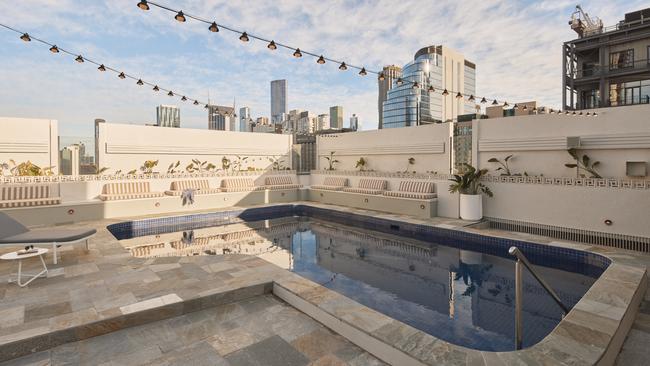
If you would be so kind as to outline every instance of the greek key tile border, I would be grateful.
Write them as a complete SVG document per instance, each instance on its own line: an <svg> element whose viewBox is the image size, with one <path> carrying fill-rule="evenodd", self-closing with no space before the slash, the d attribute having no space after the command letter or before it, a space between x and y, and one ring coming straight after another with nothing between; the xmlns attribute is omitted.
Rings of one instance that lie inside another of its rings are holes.
<svg viewBox="0 0 650 366"><path fill-rule="evenodd" d="M245 171L225 172L221 170L217 172L189 173L185 172L179 173L139 174L132 175L122 174L116 175L112 174L71 176L67 175L39 176L0 176L0 184L25 183L58 183L73 182L96 181L130 180L151 179L159 179L180 178L184 179L201 178L238 176L254 176L267 174L280 175L296 175L296 170L269 170L258 171Z"/></svg>
<svg viewBox="0 0 650 366"><path fill-rule="evenodd" d="M584 187L607 188L642 189L650 189L650 181L644 180L632 180L603 178L604 179L586 178L553 177L537 176L502 176L488 175L483 178L483 182L497 183L534 184ZM453 177L449 174L433 174L421 173L387 172L373 171L369 172L353 171L346 170L346 171L313 170L310 174L338 175L368 177L399 178L423 179L434 180L447 180Z"/></svg>

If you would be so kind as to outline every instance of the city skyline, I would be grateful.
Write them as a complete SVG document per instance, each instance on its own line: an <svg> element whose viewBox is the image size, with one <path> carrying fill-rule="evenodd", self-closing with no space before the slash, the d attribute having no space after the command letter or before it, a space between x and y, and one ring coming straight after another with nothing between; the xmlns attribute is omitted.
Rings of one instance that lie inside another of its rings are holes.
<svg viewBox="0 0 650 366"><path fill-rule="evenodd" d="M565 24L575 4L566 2L496 2L449 5L413 12L414 3L404 2L394 7L360 3L330 5L290 2L279 5L268 1L248 10L244 5L215 1L201 3L180 0L176 5L194 13L218 16L220 21L272 36L291 44L345 59L351 63L367 65L369 69L378 70L389 64L404 65L418 48L435 43L456 49L477 64L477 93L509 100L538 100L541 104L559 107L561 98L557 70L561 64L561 42L574 36ZM360 77L352 70L340 73L333 64L317 65L310 58L296 59L285 51L270 52L261 42L242 43L237 38L220 33L215 35L193 23L179 24L162 12L152 12L144 17L130 0L79 5L72 1L57 3L34 1L28 6L7 7L5 15L9 24L73 50L77 50L130 72L205 99L209 92L214 103L229 105L232 98L265 116L270 116L268 86L269 80L286 79L291 83L288 107L323 112L333 105L343 105L346 111L361 115L365 129L377 128L377 82L375 76ZM0 62L0 78L17 87L0 91L0 107L6 114L21 117L45 117L59 119L64 134L90 135L94 118L103 118L112 122L141 124L152 121L151 106L170 103L167 97L95 71L88 65L78 65L69 58L53 54L33 43L26 45L10 32L0 32L5 55ZM621 5L597 0L585 8L593 15L600 16L608 26L617 22L619 14L642 7L643 1L631 1ZM187 104L179 104L183 112L183 127L205 128L205 110ZM307 26L317 17L338 10L347 11L351 17L336 20L336 25ZM270 14L305 14L280 27L262 22ZM404 16L410 19L398 32L387 33L386 24L401 24ZM524 53L511 45L536 40ZM537 80L525 90L519 87L522 77ZM443 17L446 22L430 27L430 18ZM378 19L365 19L359 14L376 13ZM57 21L43 23L43 17ZM536 27L530 28L532 18Z"/></svg>

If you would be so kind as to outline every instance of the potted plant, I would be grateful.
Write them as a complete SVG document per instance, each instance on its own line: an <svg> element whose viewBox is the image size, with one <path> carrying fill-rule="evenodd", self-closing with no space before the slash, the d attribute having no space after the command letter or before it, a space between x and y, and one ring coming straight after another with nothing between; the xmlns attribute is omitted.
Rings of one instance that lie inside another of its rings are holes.
<svg viewBox="0 0 650 366"><path fill-rule="evenodd" d="M480 181L481 177L487 174L488 170L484 169L478 170L469 164L464 163L464 170L459 174L455 174L451 180L453 182L449 187L450 193L460 193L460 218L466 220L479 220L483 217L482 210L482 192L491 198L493 195L492 191Z"/></svg>
<svg viewBox="0 0 650 366"><path fill-rule="evenodd" d="M368 162L366 158L362 157L361 156L357 162L355 167L361 171L365 171L366 167Z"/></svg>

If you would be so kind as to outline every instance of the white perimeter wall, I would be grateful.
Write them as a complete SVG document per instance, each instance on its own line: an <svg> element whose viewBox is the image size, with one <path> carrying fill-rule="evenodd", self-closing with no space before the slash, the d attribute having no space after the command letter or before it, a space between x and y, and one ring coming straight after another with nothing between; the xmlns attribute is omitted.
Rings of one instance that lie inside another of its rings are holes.
<svg viewBox="0 0 650 366"><path fill-rule="evenodd" d="M449 140L451 124L436 124L415 127L386 129L329 135L321 135L317 137L318 161L317 166L323 170L328 168L328 163L325 157L330 155L331 150L335 152L335 159L341 162L335 166L335 170L356 170L355 166L360 157L364 157L368 163L365 169L387 172L402 172L407 169L421 173L429 171L437 172L441 174L449 173L450 159L450 151ZM408 162L409 157L415 158L415 165L408 166Z"/></svg>
<svg viewBox="0 0 650 366"><path fill-rule="evenodd" d="M576 177L576 170L564 166L565 163L571 163L572 159L566 151L566 138L570 136L579 136L583 144L580 152L588 155L593 161L597 160L601 162L597 170L605 178L634 179L626 176L626 161L645 161L649 172L650 152L650 106L644 105L623 107L598 109L598 117L582 117L570 115L545 114L480 120L473 123L473 137L478 146L478 155L477 160L480 167L494 170L498 165L486 162L493 157L501 159L508 155L514 154L510 167L513 174L527 172L531 175L543 175L549 177ZM496 175L501 172L491 172Z"/></svg>
<svg viewBox="0 0 650 366"><path fill-rule="evenodd" d="M56 120L42 119L20 118L0 117L0 163L8 162L11 158L18 164L29 161L41 167L54 166L53 171L56 175L59 171L58 154L58 124Z"/></svg>
<svg viewBox="0 0 650 366"><path fill-rule="evenodd" d="M191 129L169 128L150 126L138 126L122 124L100 123L98 136L99 166L110 168L107 173L112 173L118 170L125 172L138 168L147 160L159 160L159 164L154 171L165 173L172 162L181 161L180 167L182 171L193 159L206 160L221 168L221 160L225 156L234 161L237 156L248 157L247 163L242 166L243 171L249 167L264 169L271 167L270 158L282 158L283 167L291 167L291 152L292 136L288 135Z"/></svg>

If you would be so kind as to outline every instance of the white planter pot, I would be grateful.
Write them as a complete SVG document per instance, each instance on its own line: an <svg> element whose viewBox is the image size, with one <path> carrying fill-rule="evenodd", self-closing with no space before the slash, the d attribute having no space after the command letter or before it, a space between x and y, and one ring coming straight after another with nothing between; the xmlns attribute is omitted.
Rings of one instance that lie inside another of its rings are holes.
<svg viewBox="0 0 650 366"><path fill-rule="evenodd" d="M482 219L483 215L482 208L482 195L472 195L460 194L460 218L464 220L472 220L474 221Z"/></svg>

